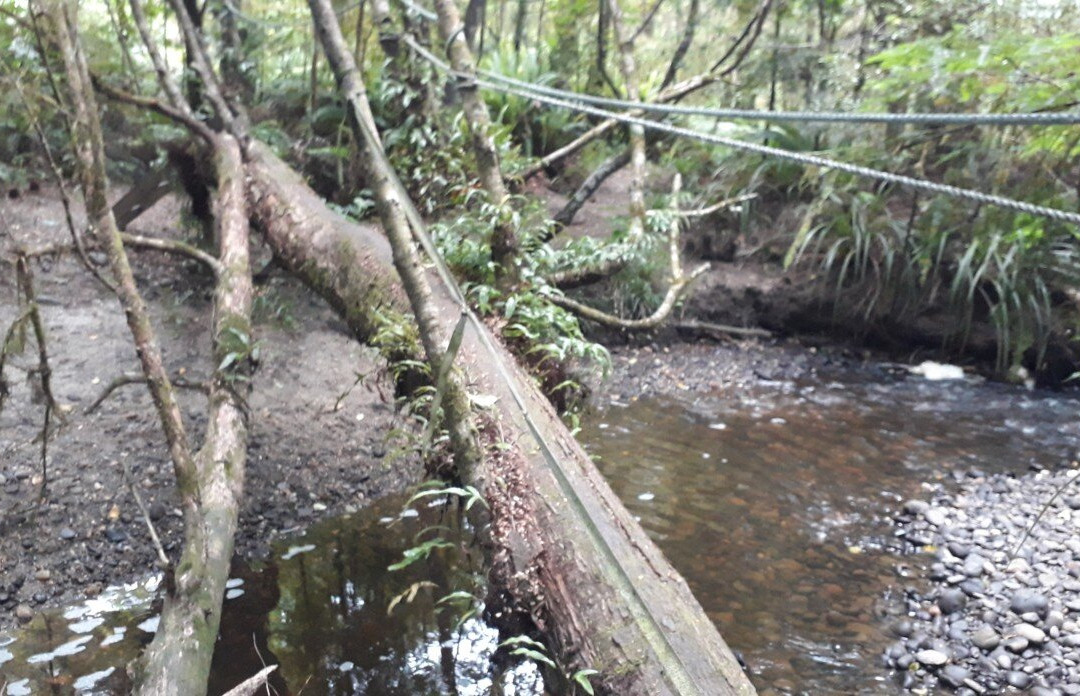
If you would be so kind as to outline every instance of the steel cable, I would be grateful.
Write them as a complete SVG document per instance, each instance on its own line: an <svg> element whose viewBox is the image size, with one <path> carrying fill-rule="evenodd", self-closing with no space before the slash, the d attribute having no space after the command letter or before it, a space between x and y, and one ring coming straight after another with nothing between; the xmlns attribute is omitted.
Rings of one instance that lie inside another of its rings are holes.
<svg viewBox="0 0 1080 696"><path fill-rule="evenodd" d="M423 57L441 70L454 77L463 84L473 83L486 89L512 94L551 105L643 127L650 130L695 139L708 143L791 161L801 164L835 170L931 193L945 195L982 204L992 205L1058 221L1080 225L1080 214L969 189L839 161L816 155L791 151L766 145L748 142L610 111L478 78L455 71L447 64L415 42L407 39L407 43Z"/></svg>

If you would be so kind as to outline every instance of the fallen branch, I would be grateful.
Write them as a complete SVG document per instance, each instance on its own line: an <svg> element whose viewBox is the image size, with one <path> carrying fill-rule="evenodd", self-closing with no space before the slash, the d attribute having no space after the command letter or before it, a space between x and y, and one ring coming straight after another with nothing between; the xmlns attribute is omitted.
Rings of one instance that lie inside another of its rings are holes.
<svg viewBox="0 0 1080 696"><path fill-rule="evenodd" d="M710 268L708 263L703 264L688 274L683 271L680 254L680 234L681 224L676 216L669 228L669 255L672 280L661 303L650 316L640 319L625 319L596 309L561 295L550 295L549 300L554 304L564 308L584 318L608 327L626 330L645 330L657 327L667 319L684 290L692 281ZM681 177L676 174L672 189L672 207L678 212L678 195L681 188Z"/></svg>
<svg viewBox="0 0 1080 696"><path fill-rule="evenodd" d="M610 258L596 265L578 267L552 273L546 276L545 280L554 287L564 290L586 286L600 282L620 271L630 263L629 248L625 253Z"/></svg>
<svg viewBox="0 0 1080 696"><path fill-rule="evenodd" d="M754 327L742 327L695 320L683 320L673 324L674 328L719 333L741 336L769 338L773 336L772 332L765 329Z"/></svg>
<svg viewBox="0 0 1080 696"><path fill-rule="evenodd" d="M184 255L199 261L211 269L215 276L220 276L223 272L223 268L218 259L194 246L184 242L129 233L121 233L120 237L125 245L158 250L171 253Z"/></svg>
<svg viewBox="0 0 1080 696"><path fill-rule="evenodd" d="M277 669L278 665L271 665L261 669L258 673L242 682L221 696L251 696L267 683L270 674Z"/></svg>
<svg viewBox="0 0 1080 696"><path fill-rule="evenodd" d="M564 667L599 669L603 673L592 680L597 693L658 696L665 694L754 694L753 688L684 581L630 515L535 384L485 327L466 331L457 360L469 376L471 392L496 397L490 413L502 434L495 433L497 446L487 448L475 484L490 504L492 544L492 591L499 591L506 606L528 612ZM372 343L385 316L407 308L385 236L375 226L353 223L332 212L301 178L263 144L253 140L247 169L253 216L282 262L335 308L359 339ZM433 292L444 334L449 336L461 310L450 289L433 277Z"/></svg>
<svg viewBox="0 0 1080 696"><path fill-rule="evenodd" d="M723 200L707 207L689 211L678 211L678 215L685 218L700 217L707 216L725 209L759 197L757 193L749 193Z"/></svg>
<svg viewBox="0 0 1080 696"><path fill-rule="evenodd" d="M542 241L548 241L571 224L574 218L579 211L605 180L630 162L631 158L631 149L627 147L615 155L610 157L596 167L577 189L561 210L552 219L557 224L541 237Z"/></svg>
<svg viewBox="0 0 1080 696"><path fill-rule="evenodd" d="M116 377L105 387L100 395L85 409L84 414L89 415L96 411L107 398L118 388L133 384L148 384L148 378L140 373L125 373ZM209 385L204 382L194 382L181 378L172 378L172 385L177 388L193 390L209 393Z"/></svg>
<svg viewBox="0 0 1080 696"><path fill-rule="evenodd" d="M687 284L710 268L707 262L689 274L671 283L662 302L649 317L631 320L612 315L588 306L564 296L554 295L548 297L553 304L564 308L586 319L608 327L627 330L645 330L655 328L664 322L671 312Z"/></svg>

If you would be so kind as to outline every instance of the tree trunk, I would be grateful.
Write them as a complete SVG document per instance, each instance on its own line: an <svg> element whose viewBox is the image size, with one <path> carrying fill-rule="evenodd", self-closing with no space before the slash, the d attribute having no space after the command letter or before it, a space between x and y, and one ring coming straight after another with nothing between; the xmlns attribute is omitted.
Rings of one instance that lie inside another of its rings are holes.
<svg viewBox="0 0 1080 696"><path fill-rule="evenodd" d="M640 124L630 124L628 128L629 134L632 171L629 194L630 201L629 206L630 224L628 235L631 240L635 240L644 234L646 209L644 196L646 155L646 139L644 129ZM633 52L633 38L625 24L618 0L608 0L610 11L610 20L618 43L619 63L628 98L632 100L640 99L641 95Z"/></svg>
<svg viewBox="0 0 1080 696"><path fill-rule="evenodd" d="M481 29L486 12L486 0L469 0L466 10L464 24L464 30L467 43L470 51L476 52L478 47L477 36Z"/></svg>
<svg viewBox="0 0 1080 696"><path fill-rule="evenodd" d="M464 113L470 127L472 148L476 159L481 183L487 193L491 203L499 208L500 214L491 238L492 261L496 264L497 284L506 289L517 282L517 259L519 252L519 244L509 208L509 196L504 183L498 153L491 132L490 115L474 81L469 84L459 84ZM435 0L434 5L439 18L438 25L451 65L455 71L475 78L475 63L462 34L462 27L455 0Z"/></svg>
<svg viewBox="0 0 1080 696"><path fill-rule="evenodd" d="M218 182L215 223L221 269L214 295L213 330L213 360L216 367L210 386L206 440L195 458L199 497L197 517L185 525L185 545L174 574L174 585L166 594L158 632L140 660L135 693L139 696L195 696L205 693L220 622L222 605L232 559L246 464L247 432L245 405L252 365L250 312L253 295L248 248L248 223L243 166L239 144L232 136L220 135L213 151Z"/></svg>
<svg viewBox="0 0 1080 696"><path fill-rule="evenodd" d="M471 379L470 391L498 396L491 418L500 424L501 439L512 446L488 448L474 475L491 508L496 584L501 584L535 619L538 627L553 643L565 668L599 668L600 693L650 694L755 694L731 653L681 578L626 510L530 378L501 347L493 357L477 335L467 331L457 360ZM265 146L253 141L248 161L249 193L253 215L278 257L342 315L359 338L370 342L383 310L406 307L387 241L374 227L352 223L337 215ZM432 293L443 335L449 335L460 313L448 289L432 277ZM524 410L517 405L514 393L522 397ZM373 304L361 304L357 298L371 298Z"/></svg>
<svg viewBox="0 0 1080 696"><path fill-rule="evenodd" d="M159 629L137 666L135 694L193 696L205 693L220 621L222 603L232 557L246 457L247 434L244 396L248 390L252 348L250 310L253 294L248 257L248 220L240 146L233 137L222 135L212 138L218 184L215 213L219 260L213 312L214 370L210 388L206 439L200 451L192 458L182 418L143 302L138 292L108 200L103 138L88 69L79 43L75 9L71 0L49 3L55 36L60 47L74 109L73 138L82 179L88 216L102 245L107 249L119 296L135 341L135 346L165 433L174 467L184 520L184 546L178 566L166 569L166 591Z"/></svg>

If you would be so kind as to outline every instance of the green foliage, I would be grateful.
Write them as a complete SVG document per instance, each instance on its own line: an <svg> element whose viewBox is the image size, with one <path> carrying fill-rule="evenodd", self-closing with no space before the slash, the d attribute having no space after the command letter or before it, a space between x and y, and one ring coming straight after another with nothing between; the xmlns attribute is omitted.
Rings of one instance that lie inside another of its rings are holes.
<svg viewBox="0 0 1080 696"><path fill-rule="evenodd" d="M235 326L227 326L217 336L218 344L217 353L223 356L216 370L221 373L227 381L249 381L251 368L259 363L262 342L254 339L245 329Z"/></svg>
<svg viewBox="0 0 1080 696"><path fill-rule="evenodd" d="M489 110L495 119L507 128L526 156L541 156L569 142L586 128L587 122L569 110L546 108L529 99L517 95L494 91L485 91L483 95ZM557 75L543 69L537 51L532 49L515 52L506 44L483 56L481 67L488 70L534 84L549 86L556 82ZM504 169L507 175L512 176L516 168L512 159Z"/></svg>
<svg viewBox="0 0 1080 696"><path fill-rule="evenodd" d="M449 542L437 538L423 542L404 551L402 560L387 567L388 571L397 571L402 570L416 563L427 559L436 549L453 548L454 545Z"/></svg>
<svg viewBox="0 0 1080 696"><path fill-rule="evenodd" d="M464 281L463 287L470 301L483 314L502 314L502 334L536 370L561 372L559 367L575 359L606 369L609 358L602 346L586 339L575 316L546 299L559 291L547 285L544 276L551 268L553 251L546 245L539 245L532 241L548 224L545 213L533 204L518 200L519 208L513 208L509 214L510 222L517 228L525 246L535 250L522 258L522 288L506 295L495 288L495 275L490 252L490 232L504 211L486 201L482 193L478 192L470 199L476 203L472 209L449 220L431 226L431 232L436 244L451 270ZM561 379L547 386L560 383Z"/></svg>

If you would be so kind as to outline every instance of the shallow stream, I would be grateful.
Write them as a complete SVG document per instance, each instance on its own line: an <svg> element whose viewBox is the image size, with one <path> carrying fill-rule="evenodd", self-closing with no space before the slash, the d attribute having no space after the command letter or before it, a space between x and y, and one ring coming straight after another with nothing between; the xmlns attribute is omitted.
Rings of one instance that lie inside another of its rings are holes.
<svg viewBox="0 0 1080 696"><path fill-rule="evenodd" d="M580 436L615 489L686 579L731 646L743 656L761 692L821 694L896 694L899 686L880 661L895 601L921 557L903 555L891 520L904 499L925 497L929 486L946 485L971 470L1024 472L1032 467L1052 467L1075 458L1080 447L1080 426L1075 399L965 381L937 382L854 368L807 374L795 380L758 379L752 386L698 393L680 388L663 397L611 403L590 416ZM393 573L385 571L433 525L446 523L438 509L421 504L402 514L405 499L396 496L358 514L321 522L305 533L278 543L269 562L233 569L211 692L217 694L271 662L281 664L271 683L279 694L489 694L497 633L477 616L463 617L461 607L435 612L436 601L454 591L475 591L476 553L458 531L452 549L435 550L430 560ZM39 614L26 628L0 636L0 686L13 696L35 693L117 693L125 688L122 666L151 638L155 626L151 581L112 589L81 605ZM544 689L535 665L506 666L497 678L505 694L539 694Z"/></svg>
<svg viewBox="0 0 1080 696"><path fill-rule="evenodd" d="M948 484L970 470L1023 472L1032 467L1055 467L1076 457L1080 442L1076 400L1052 394L1030 393L1002 385L891 376L886 370L854 368L789 380L760 380L751 388L695 394L681 389L664 397L608 405L590 421L580 436L615 490L687 580L731 647L743 655L759 690L812 694L896 694L899 683L880 666L895 596L909 582L903 569L923 562L919 556L903 556L891 521L905 499L926 497L925 485Z"/></svg>

